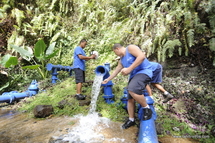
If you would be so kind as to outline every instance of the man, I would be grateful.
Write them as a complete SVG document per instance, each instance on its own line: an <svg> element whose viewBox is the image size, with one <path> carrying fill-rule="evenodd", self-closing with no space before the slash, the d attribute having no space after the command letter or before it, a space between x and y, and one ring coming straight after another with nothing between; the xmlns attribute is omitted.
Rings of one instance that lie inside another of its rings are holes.
<svg viewBox="0 0 215 143"><path fill-rule="evenodd" d="M151 67L149 61L145 58L145 54L140 50L140 48L135 45L130 45L125 48L120 44L114 44L113 49L114 53L118 56L120 57L120 59L116 68L112 74L106 79L101 84L105 84L112 79L119 73L120 73L125 76L130 74L129 78L129 82L127 88L129 94L128 95L128 107L127 105L128 110L129 118L122 126L123 129L126 129L134 125L135 125L135 119L134 121L135 111L135 99L142 107L142 109L144 114L142 118L142 120L147 120L151 118L152 116L152 111L146 101L143 95L143 91L148 83L150 82L152 76L152 72Z"/></svg>
<svg viewBox="0 0 215 143"><path fill-rule="evenodd" d="M155 87L161 91L163 92L163 94L164 98L163 103L166 103L174 97L162 87L159 83L163 82L162 81L162 66L158 63L154 62L150 62L151 64L152 69L153 73L152 80L150 81L151 85ZM152 96L152 92L150 87L148 84L146 87L147 93L148 91L149 96Z"/></svg>
<svg viewBox="0 0 215 143"><path fill-rule="evenodd" d="M97 56L95 55L94 54L89 57L87 57L84 50L83 50L86 46L87 45L87 41L84 39L82 39L79 44L80 45L76 47L74 51L74 59L73 66L75 74L76 86L76 93L75 97L79 100L83 100L87 97L86 96L81 94L82 84L84 81L85 83L85 61L92 59L93 59Z"/></svg>

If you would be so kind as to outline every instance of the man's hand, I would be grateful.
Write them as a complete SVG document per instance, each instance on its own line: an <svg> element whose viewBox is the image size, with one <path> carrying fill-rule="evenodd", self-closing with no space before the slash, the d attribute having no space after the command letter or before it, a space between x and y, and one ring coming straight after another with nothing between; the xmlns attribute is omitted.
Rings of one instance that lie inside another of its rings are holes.
<svg viewBox="0 0 215 143"><path fill-rule="evenodd" d="M122 76L123 75L127 75L130 74L131 70L128 68L123 68L121 71Z"/></svg>
<svg viewBox="0 0 215 143"><path fill-rule="evenodd" d="M102 81L102 84L104 84L108 83L109 80L108 79L104 79L106 80Z"/></svg>
<svg viewBox="0 0 215 143"><path fill-rule="evenodd" d="M94 55L93 53L90 57L93 59L97 58L96 57L95 53Z"/></svg>

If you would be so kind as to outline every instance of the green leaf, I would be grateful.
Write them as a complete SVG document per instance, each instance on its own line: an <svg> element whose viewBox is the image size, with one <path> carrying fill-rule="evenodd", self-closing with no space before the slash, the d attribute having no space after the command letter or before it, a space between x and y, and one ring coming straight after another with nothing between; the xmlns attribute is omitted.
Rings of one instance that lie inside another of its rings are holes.
<svg viewBox="0 0 215 143"><path fill-rule="evenodd" d="M1 87L0 86L0 91L1 91L6 88L9 87L10 83L11 82L7 82L6 84Z"/></svg>
<svg viewBox="0 0 215 143"><path fill-rule="evenodd" d="M19 52L21 56L25 59L29 61L31 58L32 56L33 58L33 54L30 48L27 49L29 50L24 49L24 46L20 47L15 45L10 44L10 46L18 52Z"/></svg>
<svg viewBox="0 0 215 143"><path fill-rule="evenodd" d="M3 66L4 64L4 67L8 68L13 65L17 65L18 64L18 60L17 57L12 56L8 54L4 56L2 62L1 62Z"/></svg>
<svg viewBox="0 0 215 143"><path fill-rule="evenodd" d="M34 53L35 57L39 58L44 57L44 53L46 49L46 45L43 40L38 40L34 47Z"/></svg>
<svg viewBox="0 0 215 143"><path fill-rule="evenodd" d="M53 36L50 42L51 43L57 40L58 37L60 36L61 32L59 32Z"/></svg>
<svg viewBox="0 0 215 143"><path fill-rule="evenodd" d="M21 68L23 69L38 69L36 68L40 67L40 65L31 65L29 66L25 66Z"/></svg>
<svg viewBox="0 0 215 143"><path fill-rule="evenodd" d="M53 57L58 53L59 49L57 50L53 53L45 57L45 59L49 59Z"/></svg>
<svg viewBox="0 0 215 143"><path fill-rule="evenodd" d="M54 42L50 45L49 45L48 49L46 51L46 55L49 55L53 53L56 43L57 42Z"/></svg>

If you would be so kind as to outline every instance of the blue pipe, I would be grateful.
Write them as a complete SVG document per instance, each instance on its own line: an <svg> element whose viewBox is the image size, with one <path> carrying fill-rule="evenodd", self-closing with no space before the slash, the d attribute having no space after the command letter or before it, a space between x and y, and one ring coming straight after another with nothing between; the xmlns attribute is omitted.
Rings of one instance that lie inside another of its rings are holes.
<svg viewBox="0 0 215 143"><path fill-rule="evenodd" d="M95 71L96 75L103 75L103 80L109 77L111 75L109 74L110 68L109 63L105 63L105 66L101 66L101 65L96 67Z"/></svg>
<svg viewBox="0 0 215 143"><path fill-rule="evenodd" d="M138 117L140 121L140 125L138 137L138 143L158 143L157 132L156 134L156 129L154 121L156 120L157 116L153 105L154 101L149 95L147 91L145 89L143 92L144 98L145 98L147 103L152 111L152 118L148 120L143 121L142 118L143 114L143 110L141 110L142 108L140 104L136 105L139 107L137 107ZM121 102L124 104L123 108L127 110L127 100L128 102L127 95L127 90L128 89L124 88L124 94L121 99Z"/></svg>
<svg viewBox="0 0 215 143"><path fill-rule="evenodd" d="M123 107L126 111L127 109L127 105L128 97L127 88L126 87L122 89L125 89L123 91L123 95L121 99L120 99L123 104L125 105Z"/></svg>
<svg viewBox="0 0 215 143"><path fill-rule="evenodd" d="M104 94L103 98L105 99L106 103L110 104L113 103L114 103L113 98L114 98L114 94L112 92L112 88L113 84L112 81L107 82L109 83L103 84L100 86L104 86ZM110 69L110 65L109 63L105 63L104 66L100 66L102 65L96 67L95 72L96 75L101 75L103 76L103 80L109 77L110 75L109 73Z"/></svg>
<svg viewBox="0 0 215 143"><path fill-rule="evenodd" d="M38 85L36 80L33 80L28 88L28 90L24 92L20 93L16 92L18 91L4 92L0 97L0 103L7 102L7 103L11 103L20 99L24 99L22 98L33 96L37 94L39 90Z"/></svg>
<svg viewBox="0 0 215 143"><path fill-rule="evenodd" d="M148 120L142 120L142 118L143 114L144 114L141 106L139 104L138 117L140 121L140 125L138 137L138 143L158 143L157 133L156 130L155 123L154 121L156 120L157 116L153 105L154 101L149 95L148 97L148 93L145 93L144 96L148 105L149 105L151 110L152 110L152 118Z"/></svg>
<svg viewBox="0 0 215 143"><path fill-rule="evenodd" d="M73 67L67 66L58 65L54 65L50 63L49 62L46 66L46 67L48 71L52 71L52 76L51 80L52 78L52 83L56 83L57 79L58 81L57 75L58 75L57 71L62 71L60 70L69 72L69 76L72 76L72 73Z"/></svg>

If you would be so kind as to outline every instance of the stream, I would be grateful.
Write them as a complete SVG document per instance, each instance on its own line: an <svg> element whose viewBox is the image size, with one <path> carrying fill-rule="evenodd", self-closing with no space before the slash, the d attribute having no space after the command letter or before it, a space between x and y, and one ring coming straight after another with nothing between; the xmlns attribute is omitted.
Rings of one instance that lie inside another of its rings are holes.
<svg viewBox="0 0 215 143"><path fill-rule="evenodd" d="M100 117L96 111L96 104L97 98L99 94L100 87L102 80L102 76L95 76L94 83L92 89L92 99L90 109L88 115L85 116L81 115L77 115L73 117L64 116L58 117L50 117L43 119L39 119L33 118L26 114L0 108L0 143L62 143L66 142L73 143L137 143L137 136L138 129L136 125L125 130L121 128L122 122L113 122L108 119L104 117ZM199 143L191 139L183 138L175 138L171 136L159 137L159 141L163 143Z"/></svg>

